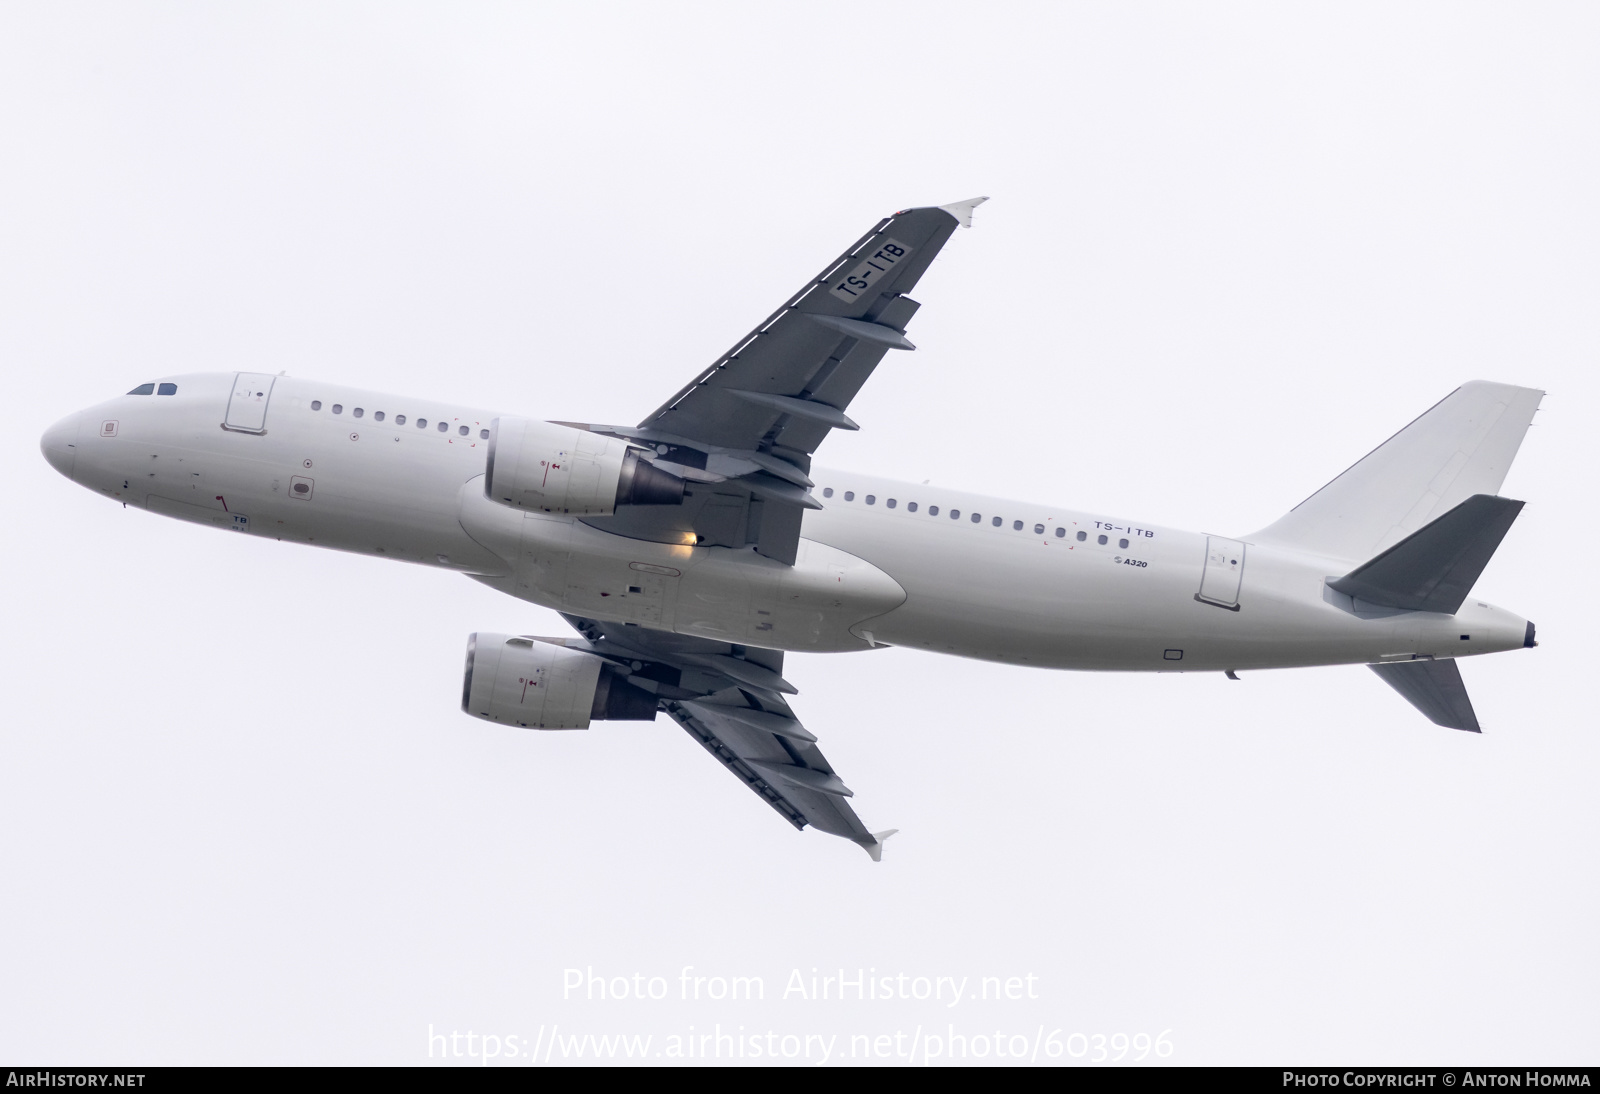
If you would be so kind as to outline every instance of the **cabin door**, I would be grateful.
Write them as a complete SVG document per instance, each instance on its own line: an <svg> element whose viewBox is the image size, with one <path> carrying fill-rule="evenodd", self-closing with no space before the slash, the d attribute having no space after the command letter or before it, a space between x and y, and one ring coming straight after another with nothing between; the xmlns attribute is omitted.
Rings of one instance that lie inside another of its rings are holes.
<svg viewBox="0 0 1600 1094"><path fill-rule="evenodd" d="M265 433L265 415L275 379L274 375L239 372L236 376L223 425L226 430L258 434Z"/></svg>
<svg viewBox="0 0 1600 1094"><path fill-rule="evenodd" d="M1241 542L1211 536L1207 538L1207 551L1200 589L1196 599L1235 611L1239 610L1239 593L1247 545Z"/></svg>

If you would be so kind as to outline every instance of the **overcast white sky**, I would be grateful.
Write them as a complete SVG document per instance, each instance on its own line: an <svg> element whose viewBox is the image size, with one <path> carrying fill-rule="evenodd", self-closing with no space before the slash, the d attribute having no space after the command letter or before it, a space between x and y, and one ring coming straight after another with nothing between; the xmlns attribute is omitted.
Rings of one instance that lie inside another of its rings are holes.
<svg viewBox="0 0 1600 1094"><path fill-rule="evenodd" d="M812 3L763 5L19 4L0 5L0 358L10 395L0 450L9 490L0 689L0 1058L31 1063L428 1063L428 1028L497 1036L649 1033L654 1053L693 1027L798 1036L919 1035L995 1036L1162 1034L1180 1063L1593 1063L1600 1034L1593 616L1600 277L1600 17L1593 6ZM1477 590L1538 623L1542 647L1463 664L1484 736L1436 729L1363 668L1159 677L1051 673L899 652L790 658L786 674L868 826L902 828L878 866L847 842L790 829L669 722L539 735L472 721L458 711L463 642L472 630L564 634L558 617L445 573L227 535L112 505L55 475L36 447L50 422L159 373L259 368L565 420L640 420L885 212L992 194L922 281L913 355L892 355L850 410L862 432L829 439L820 462L1236 536L1263 526L1462 381L1479 377L1550 390L1504 492L1529 503ZM1034 1000L824 1002L782 997L791 969L907 976L1033 976ZM564 968L667 980L662 1001L562 1000ZM765 978L766 1000L735 1005L677 998L680 969Z"/></svg>

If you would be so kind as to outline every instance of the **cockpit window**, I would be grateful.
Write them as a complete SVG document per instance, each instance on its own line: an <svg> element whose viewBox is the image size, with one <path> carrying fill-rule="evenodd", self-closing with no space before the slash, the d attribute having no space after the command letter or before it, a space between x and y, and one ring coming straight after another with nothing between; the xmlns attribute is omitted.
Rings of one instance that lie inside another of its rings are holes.
<svg viewBox="0 0 1600 1094"><path fill-rule="evenodd" d="M151 395L156 387L153 383L145 383L131 390L128 394L133 395Z"/></svg>
<svg viewBox="0 0 1600 1094"><path fill-rule="evenodd" d="M175 395L177 391L177 385L169 382L159 384L156 394L166 396Z"/></svg>

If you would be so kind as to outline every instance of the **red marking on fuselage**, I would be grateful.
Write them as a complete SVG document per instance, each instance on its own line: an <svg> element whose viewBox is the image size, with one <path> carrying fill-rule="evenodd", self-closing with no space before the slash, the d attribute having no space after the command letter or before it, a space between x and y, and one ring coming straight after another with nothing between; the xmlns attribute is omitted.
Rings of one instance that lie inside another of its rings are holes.
<svg viewBox="0 0 1600 1094"><path fill-rule="evenodd" d="M224 499L222 495L218 495L215 499L223 503L225 512L229 512L228 508Z"/></svg>

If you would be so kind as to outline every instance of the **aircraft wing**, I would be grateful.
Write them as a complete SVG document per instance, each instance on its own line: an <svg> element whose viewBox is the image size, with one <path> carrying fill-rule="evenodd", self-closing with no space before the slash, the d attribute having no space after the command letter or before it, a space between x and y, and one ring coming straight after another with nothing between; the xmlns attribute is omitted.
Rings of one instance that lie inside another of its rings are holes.
<svg viewBox="0 0 1600 1094"><path fill-rule="evenodd" d="M803 511L821 506L810 496L809 458L832 429L858 429L844 411L889 349L914 350L904 331L920 305L907 296L958 225L970 225L972 211L985 197L945 206L911 209L888 216L808 282L779 309L637 427L594 425L586 427L652 447L656 466L691 481L689 496L681 507L626 507L613 516L583 518L595 527L634 538L735 547L754 545L759 553L791 565L795 559Z"/></svg>
<svg viewBox="0 0 1600 1094"><path fill-rule="evenodd" d="M783 652L713 641L569 615L563 615L583 638L568 642L627 668L627 682L657 695L658 704L729 771L797 829L809 826L857 842L877 861L890 831L869 832L848 802L852 794L822 754L814 735L798 721L784 696L796 692L781 676Z"/></svg>

